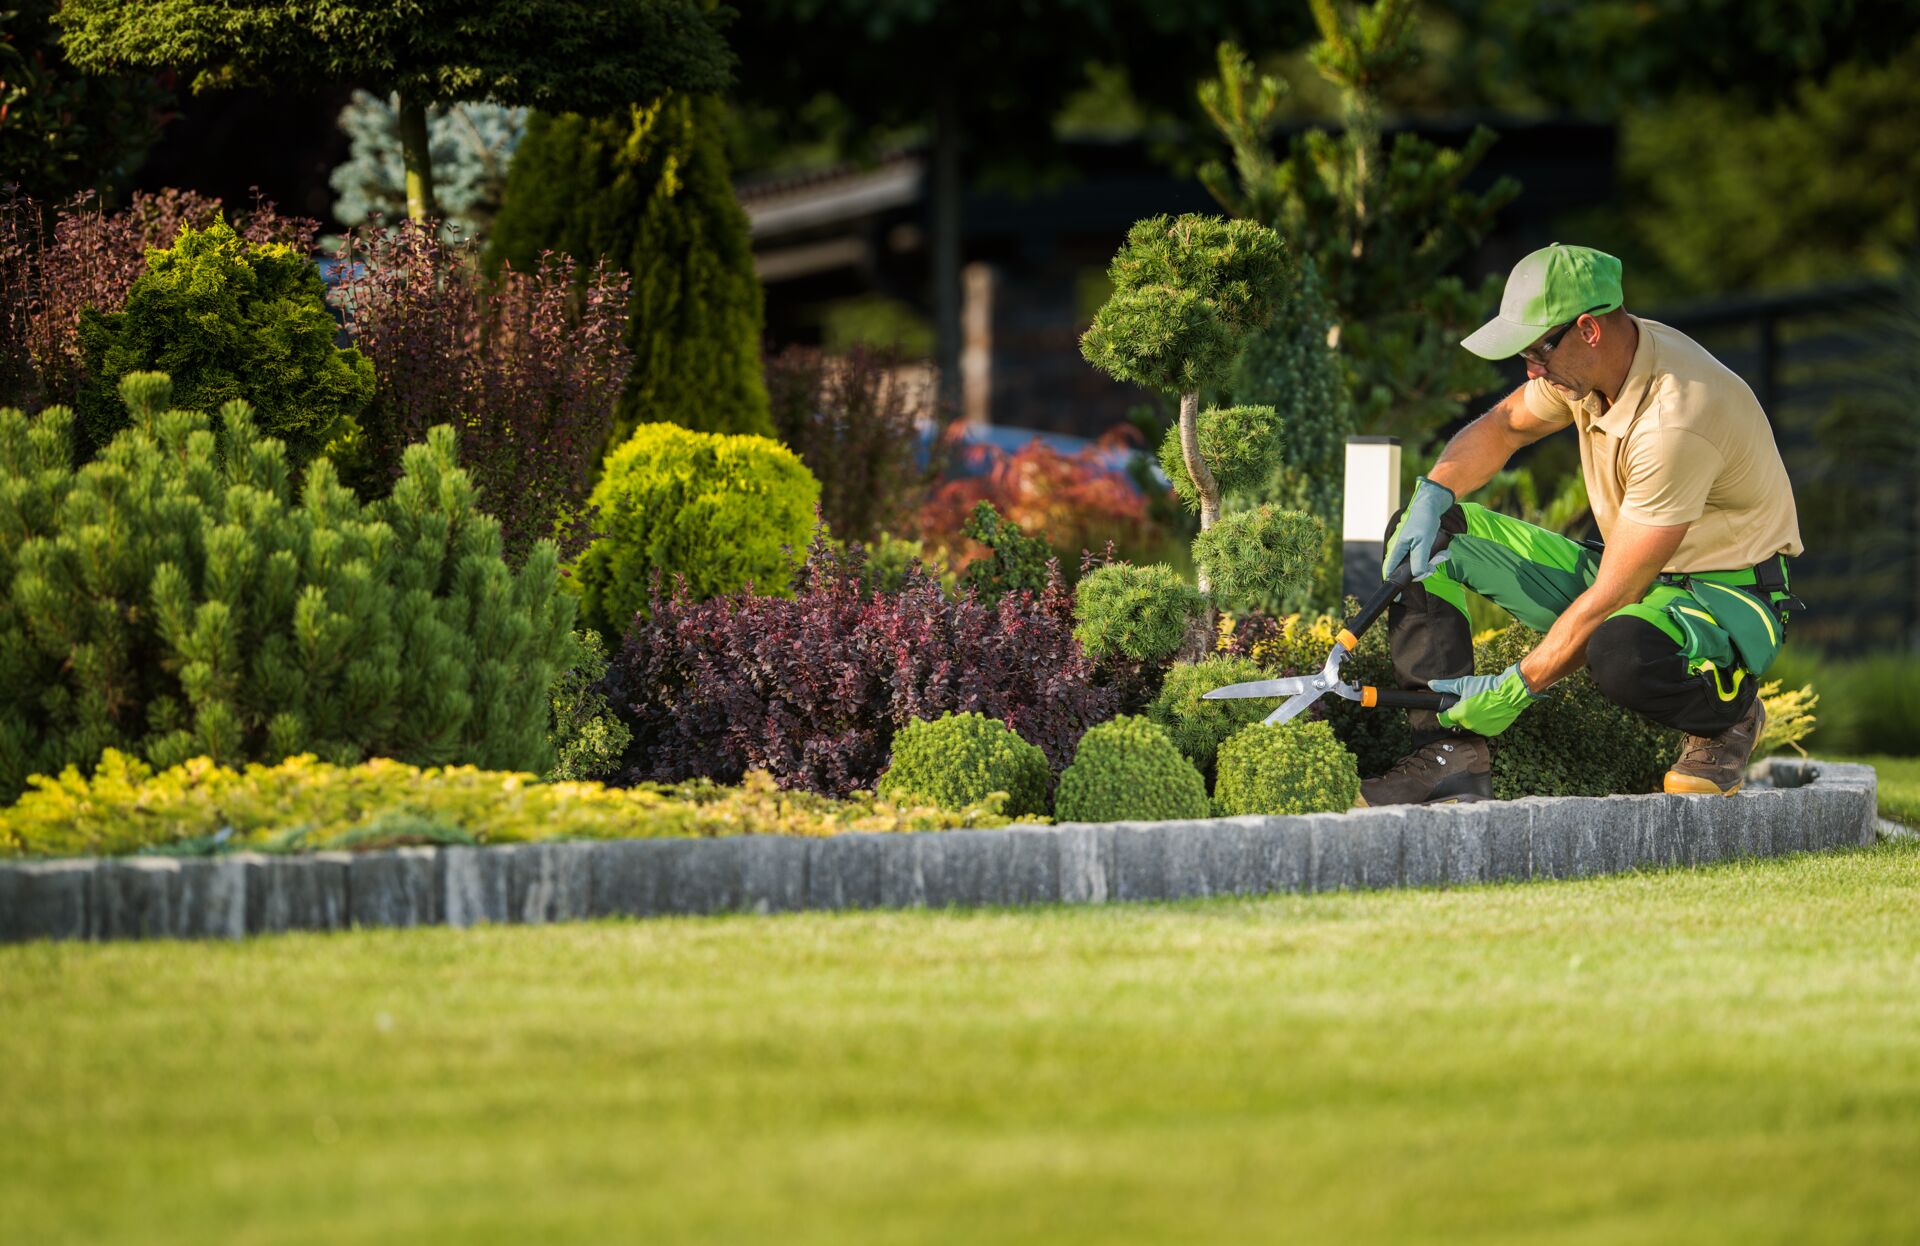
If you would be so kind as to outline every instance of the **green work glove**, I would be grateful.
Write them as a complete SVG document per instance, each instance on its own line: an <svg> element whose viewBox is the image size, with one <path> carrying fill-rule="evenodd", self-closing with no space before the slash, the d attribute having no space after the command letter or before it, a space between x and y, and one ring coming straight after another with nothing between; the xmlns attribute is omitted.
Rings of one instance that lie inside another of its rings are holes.
<svg viewBox="0 0 1920 1246"><path fill-rule="evenodd" d="M1495 736L1503 732L1524 709L1543 695L1531 691L1516 662L1500 674L1467 676L1458 678L1431 680L1428 685L1433 691L1458 695L1461 699L1453 707L1440 713L1437 719L1442 726L1459 727L1483 736Z"/></svg>
<svg viewBox="0 0 1920 1246"><path fill-rule="evenodd" d="M1388 578L1401 559L1411 559L1414 581L1424 580L1437 565L1433 557L1433 547L1439 535L1442 516L1454 506L1456 498L1451 491L1423 476L1418 479L1414 493L1385 549L1381 572L1382 580Z"/></svg>

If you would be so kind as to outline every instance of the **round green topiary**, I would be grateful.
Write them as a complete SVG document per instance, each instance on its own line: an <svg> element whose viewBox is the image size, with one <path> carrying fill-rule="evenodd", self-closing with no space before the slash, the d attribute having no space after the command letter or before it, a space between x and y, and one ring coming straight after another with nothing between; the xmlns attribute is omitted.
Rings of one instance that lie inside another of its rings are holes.
<svg viewBox="0 0 1920 1246"><path fill-rule="evenodd" d="M1204 818L1210 813L1204 780L1164 731L1143 716L1122 715L1092 727L1081 739L1073 762L1062 774L1055 797L1055 815L1058 821L1100 822L1124 820L1150 821Z"/></svg>
<svg viewBox="0 0 1920 1246"><path fill-rule="evenodd" d="M1269 673L1248 657L1214 656L1197 663L1177 663L1167 672L1160 693L1146 709L1147 716L1162 728L1178 748L1204 774L1213 770L1219 745L1242 728L1262 720L1279 703L1270 699L1203 700L1204 693L1226 685L1270 678Z"/></svg>
<svg viewBox="0 0 1920 1246"><path fill-rule="evenodd" d="M1045 754L998 720L976 713L948 713L935 720L914 720L894 736L890 765L877 784L878 795L899 803L929 804L944 809L961 809L981 801L994 792L1007 792L1008 799L1001 812L1009 816L1046 815L1050 774Z"/></svg>
<svg viewBox="0 0 1920 1246"><path fill-rule="evenodd" d="M653 571L684 576L688 592L697 600L736 590L751 581L759 594L788 595L792 567L788 547L801 557L809 540L821 486L793 451L766 437L695 432L672 424L642 424L627 441L609 455L591 497L600 536L581 556L574 571L582 598L581 621L616 639L624 634L637 614L647 611Z"/></svg>
<svg viewBox="0 0 1920 1246"><path fill-rule="evenodd" d="M1278 437L1279 417L1273 406L1237 406L1225 408L1210 408L1198 414L1197 431L1200 451L1222 494L1245 492L1263 483L1271 475L1281 450ZM1160 449L1159 462L1179 498L1189 510L1198 512L1201 502L1186 464L1178 422L1168 428Z"/></svg>
<svg viewBox="0 0 1920 1246"><path fill-rule="evenodd" d="M1160 662L1176 653L1185 637L1189 622L1203 608L1201 595L1176 571L1165 563L1139 567L1126 563L1112 563L1089 572L1077 585L1075 596L1076 637L1089 656L1097 658L1116 653L1139 662Z"/></svg>
<svg viewBox="0 0 1920 1246"><path fill-rule="evenodd" d="M1271 726L1256 724L1242 729L1220 746L1213 804L1215 812L1223 816L1246 814L1296 814L1343 811L1353 807L1360 785L1357 763L1324 721L1297 721Z"/></svg>
<svg viewBox="0 0 1920 1246"><path fill-rule="evenodd" d="M1269 608L1310 582L1325 543L1326 527L1316 515L1263 505L1256 509L1222 515L1211 528L1197 535L1193 547L1195 561L1208 576L1214 598L1226 609Z"/></svg>

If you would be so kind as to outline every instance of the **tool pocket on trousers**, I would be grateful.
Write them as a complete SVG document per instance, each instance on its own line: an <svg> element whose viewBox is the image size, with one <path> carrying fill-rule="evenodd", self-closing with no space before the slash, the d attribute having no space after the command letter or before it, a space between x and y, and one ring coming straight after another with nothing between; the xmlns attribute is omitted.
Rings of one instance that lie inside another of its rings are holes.
<svg viewBox="0 0 1920 1246"><path fill-rule="evenodd" d="M1783 642L1784 625L1772 607L1757 596L1741 588L1693 578L1687 585L1688 590L1712 616L1718 628L1727 638L1740 665L1756 677L1763 676L1774 660ZM1676 609L1686 603L1676 603Z"/></svg>
<svg viewBox="0 0 1920 1246"><path fill-rule="evenodd" d="M1681 598L1667 607L1668 616L1682 632L1684 653L1689 674L1712 671L1723 698L1729 698L1738 691L1740 664L1730 636L1713 615L1693 599Z"/></svg>

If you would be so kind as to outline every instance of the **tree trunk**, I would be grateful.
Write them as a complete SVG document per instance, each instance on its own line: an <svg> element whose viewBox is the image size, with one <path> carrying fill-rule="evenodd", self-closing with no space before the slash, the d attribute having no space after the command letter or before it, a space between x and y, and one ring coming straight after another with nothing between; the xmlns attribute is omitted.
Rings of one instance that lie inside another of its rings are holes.
<svg viewBox="0 0 1920 1246"><path fill-rule="evenodd" d="M1188 392L1180 395L1179 432L1184 461L1200 502L1200 525L1202 532L1210 529L1219 518L1221 503L1219 486L1200 450L1197 428L1199 401L1198 392ZM1190 662L1202 660L1213 649L1217 626L1217 613L1209 595L1207 602L1191 624L1177 658ZM1204 568L1196 566L1197 587L1204 596L1210 594L1210 580Z"/></svg>
<svg viewBox="0 0 1920 1246"><path fill-rule="evenodd" d="M435 201L425 103L415 96L401 94L398 98L398 126L405 170L405 181L409 219L417 223L438 215Z"/></svg>
<svg viewBox="0 0 1920 1246"><path fill-rule="evenodd" d="M950 79L937 88L931 176L932 277L935 309L936 359L940 397L950 404L957 404L960 394L961 314L961 197L960 154L961 136L956 89Z"/></svg>

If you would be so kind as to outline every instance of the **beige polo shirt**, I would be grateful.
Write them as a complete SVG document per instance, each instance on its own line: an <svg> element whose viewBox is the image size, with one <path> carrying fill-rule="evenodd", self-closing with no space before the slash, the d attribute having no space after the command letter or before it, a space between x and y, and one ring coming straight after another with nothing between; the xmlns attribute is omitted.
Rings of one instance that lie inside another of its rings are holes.
<svg viewBox="0 0 1920 1246"><path fill-rule="evenodd" d="M1590 504L1603 540L1608 538L1616 517L1653 526L1691 524L1665 571L1731 570L1748 567L1778 553L1798 555L1802 548L1791 486L1766 416L1748 385L1691 338L1664 324L1633 316L1640 333L1632 363L1617 400L1609 406L1600 392L1573 403L1541 377L1527 382L1522 393L1529 412L1546 423L1576 426Z"/></svg>

